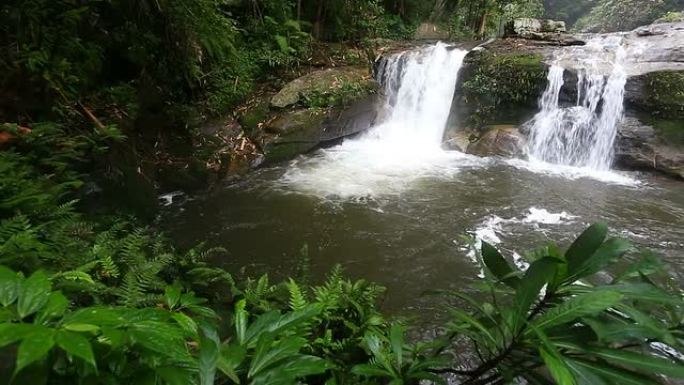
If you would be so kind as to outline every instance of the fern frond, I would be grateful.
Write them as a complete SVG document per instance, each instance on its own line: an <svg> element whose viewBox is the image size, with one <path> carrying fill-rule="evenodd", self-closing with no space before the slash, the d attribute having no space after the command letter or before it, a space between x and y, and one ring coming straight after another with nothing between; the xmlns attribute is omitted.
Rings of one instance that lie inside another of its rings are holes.
<svg viewBox="0 0 684 385"><path fill-rule="evenodd" d="M289 292L289 306L291 310L296 311L304 309L305 306L308 305L308 301L306 298L306 294L302 288L291 278L286 285Z"/></svg>

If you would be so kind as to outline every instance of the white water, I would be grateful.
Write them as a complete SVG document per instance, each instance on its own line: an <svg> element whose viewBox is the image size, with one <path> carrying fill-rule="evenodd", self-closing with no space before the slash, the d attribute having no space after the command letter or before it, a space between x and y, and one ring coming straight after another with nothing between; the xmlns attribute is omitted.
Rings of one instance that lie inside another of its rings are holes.
<svg viewBox="0 0 684 385"><path fill-rule="evenodd" d="M459 71L467 52L438 43L419 50L405 52L386 59L378 72L377 76L384 89L387 101L384 110L385 119L359 138L347 140L338 146L318 151L314 156L301 158L295 161L281 179L281 183L305 192L324 197L360 197L400 193L414 183L416 179L434 176L448 176L457 172L460 167L484 162L458 152L448 152L441 149L442 138L450 111Z"/></svg>
<svg viewBox="0 0 684 385"><path fill-rule="evenodd" d="M627 55L623 44L624 36L620 35L598 37L590 40L586 46L559 50L548 74L548 85L540 101L540 111L530 123L530 140L528 149L531 160L535 160L560 165L579 167L597 171L609 171L612 163L617 126L623 115L624 88L627 78L624 63ZM560 63L572 61L578 73L576 105L572 106L563 106L560 100L561 91L563 87L565 70Z"/></svg>

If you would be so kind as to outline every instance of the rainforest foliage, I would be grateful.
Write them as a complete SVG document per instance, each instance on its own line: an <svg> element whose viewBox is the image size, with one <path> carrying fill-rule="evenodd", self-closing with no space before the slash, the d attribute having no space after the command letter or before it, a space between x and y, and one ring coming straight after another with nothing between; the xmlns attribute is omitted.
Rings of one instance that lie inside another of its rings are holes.
<svg viewBox="0 0 684 385"><path fill-rule="evenodd" d="M656 257L639 252L623 240L608 238L605 225L590 226L565 252L548 245L524 255L530 266L521 271L487 243L478 248L485 275L474 298L459 292L433 293L445 297L444 323L428 341L410 338L411 324L385 318L377 307L383 288L365 281L350 281L337 269L321 284L300 278L274 284L266 276L252 280L211 266L211 259L230 251L202 246L181 251L148 223L110 206L102 199L108 178L127 183L126 176L110 162L122 153L143 157L163 153L169 137L189 138L199 121L230 112L260 85L275 83L309 63L314 42L337 42L371 48L375 38L408 39L421 21L447 25L454 36L479 37L496 33L506 18L541 15L541 3L535 0L10 0L0 5L0 307L0 383L144 385L289 384L417 384L423 380L472 384L514 383L522 378L533 384L657 384L665 377L684 378L680 351L684 342L682 295ZM306 101L314 107L339 102L323 93ZM134 175L144 177L141 165L134 166ZM517 63L502 61L498 65L509 69ZM473 93L483 89L481 83L472 83ZM632 263L614 265L627 257Z"/></svg>
<svg viewBox="0 0 684 385"><path fill-rule="evenodd" d="M232 275L207 263L209 257L226 250L198 248L185 252L175 251L167 240L132 219L84 210L83 186L88 177L79 171L81 163L107 149L100 144L108 139L96 135L66 138L58 126L38 125L28 132L15 125L4 128L22 138L18 144L1 152L0 288L0 375L4 383L59 384L387 384L416 384L425 379L436 383L491 384L514 383L522 378L533 384L659 384L664 377L684 378L684 363L679 352L684 346L684 297L664 265L650 253L640 253L625 240L608 237L605 225L590 226L565 252L550 244L522 255L530 266L518 268L486 242L478 248L485 278L476 284L476 297L458 291L432 293L445 301L444 323L431 339L415 341L409 337L410 325L383 317L376 304L384 289L368 282L346 280L337 268L322 284L314 285L303 279L271 284L267 278L234 280Z"/></svg>

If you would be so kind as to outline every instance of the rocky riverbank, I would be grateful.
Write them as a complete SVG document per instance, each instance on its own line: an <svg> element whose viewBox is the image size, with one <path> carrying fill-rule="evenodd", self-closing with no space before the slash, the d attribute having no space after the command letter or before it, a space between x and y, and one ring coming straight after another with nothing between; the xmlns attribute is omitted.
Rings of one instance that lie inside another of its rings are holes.
<svg viewBox="0 0 684 385"><path fill-rule="evenodd" d="M556 50L568 42L582 46L590 36L558 33L545 33L542 38L536 35L526 38L514 37L498 40L468 54L456 92L453 114L445 138L445 146L450 147L455 142L465 137L472 143L459 145L469 152L480 155L525 156L519 147L524 146L525 128L515 131L538 112L537 102L546 86L546 73ZM678 178L684 178L684 60L684 23L668 23L642 27L624 34L624 43L631 59L624 65L628 76L625 88L625 118L619 123L615 149L615 166L619 168L657 171ZM564 85L560 94L561 103L570 106L577 102L577 71L568 59L559 64L566 68Z"/></svg>

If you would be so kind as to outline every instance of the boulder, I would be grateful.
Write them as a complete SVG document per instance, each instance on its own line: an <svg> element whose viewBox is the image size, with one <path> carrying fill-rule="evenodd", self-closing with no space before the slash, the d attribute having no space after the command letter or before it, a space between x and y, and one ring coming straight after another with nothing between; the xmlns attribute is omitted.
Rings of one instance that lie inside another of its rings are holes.
<svg viewBox="0 0 684 385"><path fill-rule="evenodd" d="M425 22L420 24L416 30L414 37L415 40L449 40L449 32L445 29L433 23Z"/></svg>
<svg viewBox="0 0 684 385"><path fill-rule="evenodd" d="M268 136L263 147L264 153L269 163L291 159L298 155L348 136L354 135L368 129L376 120L378 99L377 95L371 95L346 107L326 109L314 108L285 111L281 112L273 119L265 124L265 130Z"/></svg>
<svg viewBox="0 0 684 385"><path fill-rule="evenodd" d="M482 135L478 141L470 143L467 148L467 153L479 156L498 156L524 158L526 155L526 139L515 126L509 125L498 125L488 127L487 131Z"/></svg>
<svg viewBox="0 0 684 385"><path fill-rule="evenodd" d="M625 102L631 108L663 118L684 119L684 71L659 71L629 78L625 87Z"/></svg>
<svg viewBox="0 0 684 385"><path fill-rule="evenodd" d="M284 86L271 100L271 106L278 108L283 108L299 104L317 107L323 106L318 104L343 104L352 102L356 99L372 93L377 89L377 84L372 78L367 67L340 67L317 70L292 81Z"/></svg>
<svg viewBox="0 0 684 385"><path fill-rule="evenodd" d="M542 19L526 18L519 18L512 21L512 23L509 27L509 34L525 37L530 34L547 33L563 33L567 31L566 25L564 21L559 21Z"/></svg>
<svg viewBox="0 0 684 385"><path fill-rule="evenodd" d="M657 171L677 178L684 179L684 143L677 145L669 142L660 136L657 129L633 117L625 117L620 124L616 141L615 158L616 167L628 169L637 169L649 171Z"/></svg>
<svg viewBox="0 0 684 385"><path fill-rule="evenodd" d="M470 143L470 138L472 134L468 131L455 129L451 129L446 131L444 142L442 146L445 150L457 151L465 153Z"/></svg>

